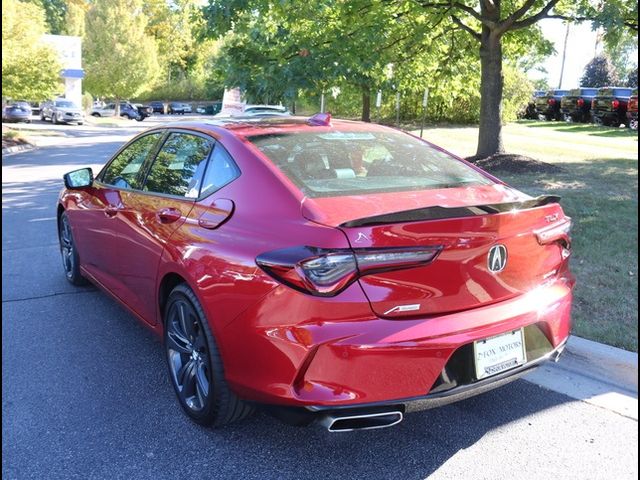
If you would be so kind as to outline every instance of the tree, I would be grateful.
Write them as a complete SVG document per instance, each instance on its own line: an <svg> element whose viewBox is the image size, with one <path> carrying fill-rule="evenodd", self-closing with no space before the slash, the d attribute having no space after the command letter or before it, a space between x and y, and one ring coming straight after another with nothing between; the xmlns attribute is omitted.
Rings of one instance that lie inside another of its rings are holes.
<svg viewBox="0 0 640 480"><path fill-rule="evenodd" d="M119 100L136 96L154 84L159 72L157 57L157 48L154 40L145 33L146 18L142 13L142 0L102 0L95 3L86 16L86 34L83 45L83 56L86 75L85 82L86 89L96 95L114 98L116 102L116 116L119 116Z"/></svg>
<svg viewBox="0 0 640 480"><path fill-rule="evenodd" d="M636 65L634 69L629 72L626 83L628 87L635 88L639 87L638 86L638 66Z"/></svg>
<svg viewBox="0 0 640 480"><path fill-rule="evenodd" d="M340 11L339 5L349 4L357 12L366 13L350 17L349 32L356 30L367 31L371 19L381 12L395 10L400 22L392 21L376 32L375 43L369 42L369 49L379 41L388 38L390 30L405 21L409 25L426 19L428 25L436 25L447 32L450 24L467 33L473 42L480 59L480 122L477 157L486 157L504 151L501 132L502 124L501 109L504 85L503 74L503 60L506 49L514 39L519 39L520 45L536 36L536 23L545 18L560 18L569 21L593 20L596 25L621 32L610 35L610 41L616 43L615 37L638 31L637 4L629 0L608 0L593 7L589 0L475 0L379 0L340 2L275 2L267 0L212 0L205 10L210 27L215 31L235 31L241 23L237 12L262 13L280 9L284 5L295 3L289 25L294 25L296 20L303 24L311 22L313 29L322 32L333 23L323 19L307 16L307 5L322 3L317 8L321 11ZM417 40L410 38L402 42L403 47L411 49L422 42L419 35ZM345 39L342 35L339 40L329 44L333 47L341 47Z"/></svg>
<svg viewBox="0 0 640 480"><path fill-rule="evenodd" d="M44 44L41 37L45 32L44 10L37 5L16 0L4 0L2 4L2 91L3 97L33 101L40 101L51 97L59 91L60 87L59 73L61 68L57 54L52 48Z"/></svg>
<svg viewBox="0 0 640 480"><path fill-rule="evenodd" d="M201 43L198 38L204 23L198 0L176 0L169 2L165 0L143 0L143 11L148 20L146 28L147 34L154 38L158 47L158 59L162 68L161 77L163 81L168 82L177 79L185 79L194 67L198 55L198 51Z"/></svg>
<svg viewBox="0 0 640 480"><path fill-rule="evenodd" d="M47 32L56 35L64 34L65 30L65 22L66 0L27 0L25 1L34 4L42 8L44 12Z"/></svg>
<svg viewBox="0 0 640 480"><path fill-rule="evenodd" d="M620 82L616 71L609 57L605 55L601 55L596 57L588 63L585 67L583 75L580 81L580 85L591 87L603 87L616 85Z"/></svg>

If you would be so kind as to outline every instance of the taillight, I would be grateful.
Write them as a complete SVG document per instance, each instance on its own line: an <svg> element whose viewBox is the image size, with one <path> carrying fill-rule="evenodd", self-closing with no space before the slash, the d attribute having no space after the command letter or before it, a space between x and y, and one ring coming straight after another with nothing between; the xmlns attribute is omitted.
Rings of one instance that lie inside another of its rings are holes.
<svg viewBox="0 0 640 480"><path fill-rule="evenodd" d="M267 273L277 280L297 290L317 296L333 296L339 293L361 276L385 271L405 269L428 264L438 255L442 247L438 245L431 247L416 247L376 249L372 248L354 249L335 249L329 250L305 246L282 249L264 253L256 257L256 263Z"/></svg>
<svg viewBox="0 0 640 480"><path fill-rule="evenodd" d="M580 98L577 101L577 106L579 107L583 107L585 102L584 103L584 99Z"/></svg>
<svg viewBox="0 0 640 480"><path fill-rule="evenodd" d="M572 219L566 216L562 222L534 231L539 244L544 245L554 243L560 243L566 250L570 249L571 240L569 235L572 225Z"/></svg>
<svg viewBox="0 0 640 480"><path fill-rule="evenodd" d="M556 102L557 101L553 98L549 98L551 99L548 99L548 104L550 105L554 105Z"/></svg>
<svg viewBox="0 0 640 480"><path fill-rule="evenodd" d="M621 103L617 100L613 100L611 103L613 109L618 109L618 108L620 104Z"/></svg>
<svg viewBox="0 0 640 480"><path fill-rule="evenodd" d="M554 243L558 244L560 248L561 257L564 262L571 254L571 240L569 234L572 224L572 220L567 216L561 223L540 229L534 232L540 245L546 245Z"/></svg>

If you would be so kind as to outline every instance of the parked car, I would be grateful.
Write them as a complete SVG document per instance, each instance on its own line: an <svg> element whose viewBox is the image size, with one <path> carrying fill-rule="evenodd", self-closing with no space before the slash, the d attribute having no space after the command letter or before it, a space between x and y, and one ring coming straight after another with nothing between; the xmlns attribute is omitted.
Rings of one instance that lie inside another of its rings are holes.
<svg viewBox="0 0 640 480"><path fill-rule="evenodd" d="M638 90L637 88L633 90L632 95L628 103L627 112L628 124L631 129L638 130Z"/></svg>
<svg viewBox="0 0 640 480"><path fill-rule="evenodd" d="M147 117L151 114L149 109L139 104L132 104L128 102L120 102L120 116L129 119L134 119L140 121ZM109 117L115 115L115 103L109 103L102 107L94 107L92 110L91 115L95 117ZM142 106L142 110L138 109L138 105Z"/></svg>
<svg viewBox="0 0 640 480"><path fill-rule="evenodd" d="M20 122L31 123L32 111L30 105L25 106L18 103L13 104L5 106L2 112L2 122L12 123L13 122Z"/></svg>
<svg viewBox="0 0 640 480"><path fill-rule="evenodd" d="M147 105L136 103L137 104L132 104L138 111L139 115L139 119L136 119L140 121L141 121L148 117L153 115L154 111L153 112L153 108L151 105Z"/></svg>
<svg viewBox="0 0 640 480"><path fill-rule="evenodd" d="M332 121L327 113L308 118L287 117L182 123L179 127L157 126L140 134L123 146L95 177L89 167L66 174L56 209L65 279L77 286L90 279L112 294L144 324L163 339L169 377L182 408L196 423L219 426L246 417L257 404L290 423L302 424L317 420L332 431L387 427L400 422L407 411L445 404L502 385L561 353L569 335L573 277L569 270L571 222L554 196L532 198L428 142L392 128L362 122ZM108 342L106 338L86 337L87 342Z"/></svg>
<svg viewBox="0 0 640 480"><path fill-rule="evenodd" d="M85 119L83 111L80 106L69 100L65 99L55 99L57 100L47 101L41 105L40 118L42 121L51 120L51 122L55 124L66 123L75 123L79 125L83 124Z"/></svg>
<svg viewBox="0 0 640 480"><path fill-rule="evenodd" d="M165 112L165 105L163 102L159 101L153 101L148 104L152 107L153 111L152 113L157 113L164 114Z"/></svg>
<svg viewBox="0 0 640 480"><path fill-rule="evenodd" d="M173 114L182 114L191 113L192 111L191 105L190 105L186 103L174 102L170 102L168 108L168 113Z"/></svg>
<svg viewBox="0 0 640 480"><path fill-rule="evenodd" d="M560 110L562 97L566 95L569 91L557 89L555 90L549 90L543 95L536 99L536 108L539 114L539 118L542 120L558 120L562 119Z"/></svg>
<svg viewBox="0 0 640 480"><path fill-rule="evenodd" d="M204 114L209 115L214 115L220 112L222 104L222 102L218 101L210 104L204 104L196 106L196 113Z"/></svg>
<svg viewBox="0 0 640 480"><path fill-rule="evenodd" d="M587 123L591 121L591 105L593 98L597 95L598 88L581 87L579 88L570 90L561 100L561 109L560 109L563 119L568 122L578 122Z"/></svg>
<svg viewBox="0 0 640 480"><path fill-rule="evenodd" d="M597 94L592 101L592 105L591 109L593 122L599 125L612 126L618 127L622 124L628 125L628 119L626 115L628 103L632 94L633 89L624 87L605 87L599 89Z"/></svg>
<svg viewBox="0 0 640 480"><path fill-rule="evenodd" d="M247 105L243 113L246 116L270 116L274 115L278 116L285 115L291 115L291 114L286 107L278 105Z"/></svg>

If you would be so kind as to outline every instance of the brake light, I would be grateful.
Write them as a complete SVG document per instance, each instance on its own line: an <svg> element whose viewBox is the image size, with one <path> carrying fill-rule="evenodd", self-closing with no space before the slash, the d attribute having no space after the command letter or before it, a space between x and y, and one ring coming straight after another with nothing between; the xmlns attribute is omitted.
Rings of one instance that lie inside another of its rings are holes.
<svg viewBox="0 0 640 480"><path fill-rule="evenodd" d="M611 103L612 104L612 108L614 109L618 109L618 108L620 104L621 103L617 100L613 100Z"/></svg>
<svg viewBox="0 0 640 480"><path fill-rule="evenodd" d="M333 296L341 292L361 276L385 271L405 269L428 264L437 257L443 246L375 249L371 248L355 249L337 249L329 250L305 246L282 249L260 254L255 261L264 271L277 280L297 290L317 296Z"/></svg>
<svg viewBox="0 0 640 480"><path fill-rule="evenodd" d="M580 98L577 101L577 106L579 107L583 107L585 102L584 103L584 99Z"/></svg>
<svg viewBox="0 0 640 480"><path fill-rule="evenodd" d="M553 98L549 98L551 99L548 99L548 104L550 105L554 105L556 102L557 101Z"/></svg>

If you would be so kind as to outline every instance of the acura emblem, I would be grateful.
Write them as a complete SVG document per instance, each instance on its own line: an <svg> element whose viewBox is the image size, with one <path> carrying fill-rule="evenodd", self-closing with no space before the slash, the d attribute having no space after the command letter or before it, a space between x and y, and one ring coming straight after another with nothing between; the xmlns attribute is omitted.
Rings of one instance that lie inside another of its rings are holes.
<svg viewBox="0 0 640 480"><path fill-rule="evenodd" d="M489 250L488 259L488 267L490 271L496 273L501 271L505 268L507 261L507 248L503 245L499 244L494 246Z"/></svg>

